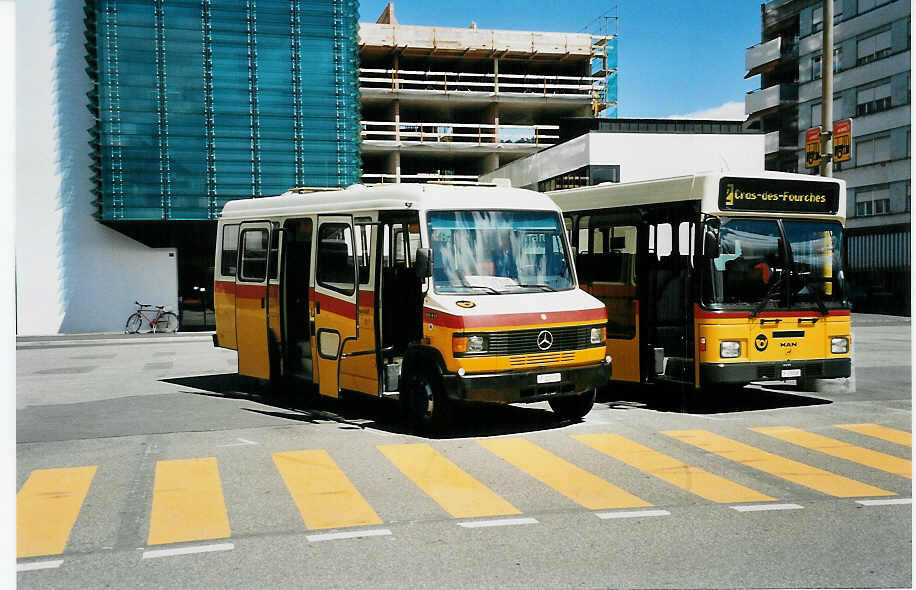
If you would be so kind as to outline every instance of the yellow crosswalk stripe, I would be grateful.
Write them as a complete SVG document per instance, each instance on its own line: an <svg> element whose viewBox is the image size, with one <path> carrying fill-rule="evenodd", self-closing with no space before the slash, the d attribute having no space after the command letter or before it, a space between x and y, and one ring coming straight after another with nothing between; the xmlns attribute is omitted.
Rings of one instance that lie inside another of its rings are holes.
<svg viewBox="0 0 916 590"><path fill-rule="evenodd" d="M816 468L812 466L776 455L704 430L671 430L662 432L674 438L747 466L829 495L837 497L888 496L896 494L891 492Z"/></svg>
<svg viewBox="0 0 916 590"><path fill-rule="evenodd" d="M382 521L376 513L326 451L321 449L272 453L273 460L308 529L325 529L380 524Z"/></svg>
<svg viewBox="0 0 916 590"><path fill-rule="evenodd" d="M912 433L875 424L867 423L863 424L843 424L837 425L838 427L861 434L881 439L901 445L912 447Z"/></svg>
<svg viewBox="0 0 916 590"><path fill-rule="evenodd" d="M652 506L648 502L568 462L527 440L520 438L501 438L503 439L480 440L478 443L517 468L585 507L592 510Z"/></svg>
<svg viewBox="0 0 916 590"><path fill-rule="evenodd" d="M402 472L452 516L458 518L469 518L520 514L519 510L456 465L426 443L381 445L376 447Z"/></svg>
<svg viewBox="0 0 916 590"><path fill-rule="evenodd" d="M230 537L231 533L221 485L216 457L202 458L158 461L156 467L148 539L148 544L153 545Z"/></svg>
<svg viewBox="0 0 916 590"><path fill-rule="evenodd" d="M17 495L17 558L61 554L64 550L71 531L75 523L98 466L84 466L67 468L41 469L33 471Z"/></svg>
<svg viewBox="0 0 916 590"><path fill-rule="evenodd" d="M763 427L749 428L752 430L806 448L818 451L828 455L836 457L911 479L912 465L911 461L884 453L856 446L845 442L791 427L778 426L776 427Z"/></svg>
<svg viewBox="0 0 916 590"><path fill-rule="evenodd" d="M572 435L573 438L601 452L673 485L711 501L720 503L759 502L774 501L772 497L685 463L616 434L595 434L591 435Z"/></svg>

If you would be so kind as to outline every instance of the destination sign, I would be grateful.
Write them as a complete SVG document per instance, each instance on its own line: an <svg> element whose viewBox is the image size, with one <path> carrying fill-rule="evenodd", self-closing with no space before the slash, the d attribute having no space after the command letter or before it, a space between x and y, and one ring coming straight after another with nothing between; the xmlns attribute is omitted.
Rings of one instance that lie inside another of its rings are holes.
<svg viewBox="0 0 916 590"><path fill-rule="evenodd" d="M720 181L719 192L719 208L723 211L733 210L738 211L794 213L819 213L834 214L838 211L839 195L839 182L818 182L756 178L723 177Z"/></svg>

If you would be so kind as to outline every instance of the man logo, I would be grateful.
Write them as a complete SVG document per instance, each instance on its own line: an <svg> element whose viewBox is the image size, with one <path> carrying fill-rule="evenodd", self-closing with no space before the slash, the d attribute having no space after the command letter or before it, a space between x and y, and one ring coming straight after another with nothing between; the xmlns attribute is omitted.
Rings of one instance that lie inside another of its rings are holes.
<svg viewBox="0 0 916 590"><path fill-rule="evenodd" d="M758 351L762 352L767 349L768 343L768 337L764 334L758 334L755 339L755 347Z"/></svg>
<svg viewBox="0 0 916 590"><path fill-rule="evenodd" d="M546 330L542 330L537 337L537 345L540 350L545 351L551 348L553 342L553 338L552 333Z"/></svg>

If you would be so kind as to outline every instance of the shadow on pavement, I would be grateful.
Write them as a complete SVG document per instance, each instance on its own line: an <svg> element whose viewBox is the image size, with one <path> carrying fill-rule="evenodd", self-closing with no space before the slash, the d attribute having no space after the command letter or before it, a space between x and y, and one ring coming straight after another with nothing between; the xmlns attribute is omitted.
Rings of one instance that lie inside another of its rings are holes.
<svg viewBox="0 0 916 590"><path fill-rule="evenodd" d="M163 382L190 388L184 392L202 396L251 401L268 408L240 407L245 411L300 422L315 423L328 420L340 423L342 429L361 429L370 428L397 434L410 434L400 413L400 405L394 400L375 398L358 394L343 394L339 400L318 396L313 386L304 384L295 393L287 389L274 395L265 383L232 373L221 374L162 379ZM571 421L559 419L550 409L526 406L478 404L466 404L455 408L453 427L449 433L423 436L430 439L497 436L560 428L570 425Z"/></svg>
<svg viewBox="0 0 916 590"><path fill-rule="evenodd" d="M665 412L700 414L732 413L831 404L832 400L809 396L792 386L779 384L787 391L780 391L771 387L751 386L696 391L689 387L682 389L652 385L613 384L600 390L596 403L606 404L611 410L644 409Z"/></svg>

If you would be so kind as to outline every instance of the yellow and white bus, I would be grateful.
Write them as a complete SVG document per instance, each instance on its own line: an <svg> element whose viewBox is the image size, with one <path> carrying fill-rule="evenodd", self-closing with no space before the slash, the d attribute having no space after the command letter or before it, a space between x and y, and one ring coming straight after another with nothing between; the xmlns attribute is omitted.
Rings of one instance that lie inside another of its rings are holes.
<svg viewBox="0 0 916 590"><path fill-rule="evenodd" d="M548 193L562 209L576 255L577 272L581 287L605 302L608 311L607 348L614 361L614 381L661 382L696 388L746 384L753 381L797 379L804 385L811 380L850 376L850 309L845 295L843 239L846 188L843 180L774 172L751 176L705 173L639 182L603 185Z"/></svg>
<svg viewBox="0 0 916 590"><path fill-rule="evenodd" d="M239 374L284 383L285 388L303 392L314 383L322 396L336 397L344 390L400 399L412 426L419 430L447 427L455 400L503 403L546 401L563 418L579 419L592 408L596 386L609 380L611 360L605 352L606 311L602 303L578 288L559 208L543 194L500 186L425 185L353 186L344 190L303 193L294 190L278 196L227 202L218 221L215 270L216 346L237 350Z"/></svg>

